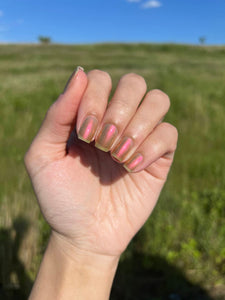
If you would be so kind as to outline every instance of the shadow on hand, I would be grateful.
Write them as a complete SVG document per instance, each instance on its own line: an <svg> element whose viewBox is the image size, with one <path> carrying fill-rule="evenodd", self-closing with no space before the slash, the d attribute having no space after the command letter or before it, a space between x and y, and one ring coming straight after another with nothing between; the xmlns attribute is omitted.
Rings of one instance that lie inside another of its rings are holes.
<svg viewBox="0 0 225 300"><path fill-rule="evenodd" d="M22 242L28 230L29 226L28 220L22 217L17 217L13 224L12 228L0 230L0 299L9 300L15 299L18 300L22 300L27 299L32 286L32 282L29 277L25 269L25 265L21 261L19 257L19 253Z"/></svg>
<svg viewBox="0 0 225 300"><path fill-rule="evenodd" d="M67 144L67 149L68 155L74 158L79 158L81 163L84 167L89 168L92 173L97 177L102 185L110 185L121 178L127 174L127 172L122 165L113 160L109 152L104 152L96 148L94 142L88 144L78 139L75 129L71 134Z"/></svg>

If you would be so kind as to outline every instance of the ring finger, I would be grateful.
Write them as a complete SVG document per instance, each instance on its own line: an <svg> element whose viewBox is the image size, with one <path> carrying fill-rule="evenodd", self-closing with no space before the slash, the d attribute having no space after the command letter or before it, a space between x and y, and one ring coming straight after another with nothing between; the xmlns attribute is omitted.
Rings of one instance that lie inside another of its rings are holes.
<svg viewBox="0 0 225 300"><path fill-rule="evenodd" d="M143 142L156 126L163 118L169 109L170 103L169 97L166 94L159 90L153 90L148 92L144 99L133 118L123 133L119 141L112 150L112 155L117 161L122 162L128 159L135 151L139 145Z"/></svg>

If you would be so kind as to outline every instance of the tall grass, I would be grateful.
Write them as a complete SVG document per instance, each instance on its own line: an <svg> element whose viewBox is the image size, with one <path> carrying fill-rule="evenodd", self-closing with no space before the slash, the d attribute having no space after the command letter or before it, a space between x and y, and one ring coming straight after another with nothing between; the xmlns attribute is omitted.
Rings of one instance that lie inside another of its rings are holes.
<svg viewBox="0 0 225 300"><path fill-rule="evenodd" d="M112 77L115 89L116 83L123 74L129 72L135 72L145 77L149 89L160 88L171 97L171 108L165 120L177 126L179 133L179 142L174 163L166 185L161 195L159 203L151 217L128 248L122 259L122 263L132 259L138 253L145 257L150 254L161 258L174 267L179 268L191 283L200 285L209 289L218 285L225 291L225 172L224 168L225 130L225 47L199 47L178 45L124 44L103 44L101 45L68 46L58 45L0 45L0 52L0 214L0 283L8 293L11 288L26 292L35 276L48 236L49 229L40 215L30 183L23 166L23 156L37 131L48 107L62 91L70 74L77 65L83 66L86 71L96 68L109 72ZM143 264L152 266L154 262L146 260Z"/></svg>

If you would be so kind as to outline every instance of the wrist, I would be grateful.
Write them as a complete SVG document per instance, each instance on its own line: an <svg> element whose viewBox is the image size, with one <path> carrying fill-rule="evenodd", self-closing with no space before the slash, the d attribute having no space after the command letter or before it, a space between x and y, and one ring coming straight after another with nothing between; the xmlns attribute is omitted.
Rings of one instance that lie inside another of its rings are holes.
<svg viewBox="0 0 225 300"><path fill-rule="evenodd" d="M54 232L51 235L51 236L33 289L30 299L34 300L39 298L44 299L58 299L62 300L67 299L89 299L90 295L93 300L97 299L101 300L109 298L111 288L119 260L119 257L113 256L102 255L78 249L68 241L68 240Z"/></svg>
<svg viewBox="0 0 225 300"><path fill-rule="evenodd" d="M117 268L120 257L119 255L110 255L93 252L89 250L81 249L73 244L70 240L54 231L52 231L49 242L49 247L51 247L53 251L57 251L61 257L68 261L78 268L87 268L91 270L95 270L106 272L115 272Z"/></svg>

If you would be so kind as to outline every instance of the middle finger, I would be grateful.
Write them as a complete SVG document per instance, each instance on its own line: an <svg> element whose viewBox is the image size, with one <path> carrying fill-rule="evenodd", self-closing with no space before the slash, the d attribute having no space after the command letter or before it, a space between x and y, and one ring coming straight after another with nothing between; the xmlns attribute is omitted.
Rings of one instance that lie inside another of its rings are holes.
<svg viewBox="0 0 225 300"><path fill-rule="evenodd" d="M109 104L102 121L98 133L96 140L95 146L103 151L107 152L111 149L113 145L119 138L122 133L132 118L136 111L141 100L146 92L147 87L144 78L136 74L131 73L125 75L121 78L119 82L116 90Z"/></svg>

